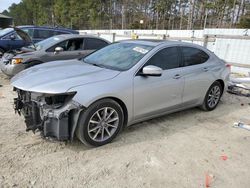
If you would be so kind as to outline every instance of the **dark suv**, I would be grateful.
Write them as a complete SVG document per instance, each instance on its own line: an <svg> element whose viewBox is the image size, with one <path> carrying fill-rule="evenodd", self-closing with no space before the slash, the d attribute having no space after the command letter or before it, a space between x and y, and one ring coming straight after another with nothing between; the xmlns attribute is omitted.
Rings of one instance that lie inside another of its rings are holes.
<svg viewBox="0 0 250 188"><path fill-rule="evenodd" d="M69 29L59 27L31 26L17 26L17 28L21 29L29 34L30 37L34 43L38 42L55 35L66 34L80 34L78 33L80 32ZM1 57L3 53L7 51L17 49L26 46L30 45L30 44L21 39L17 34L13 28L5 28L7 29L0 30L0 57Z"/></svg>

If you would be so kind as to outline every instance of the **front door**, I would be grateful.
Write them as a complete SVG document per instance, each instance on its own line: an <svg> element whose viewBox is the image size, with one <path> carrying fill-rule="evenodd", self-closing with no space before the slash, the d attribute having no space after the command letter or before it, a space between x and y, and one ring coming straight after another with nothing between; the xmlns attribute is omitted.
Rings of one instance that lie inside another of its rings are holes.
<svg viewBox="0 0 250 188"><path fill-rule="evenodd" d="M138 120L168 111L180 108L182 103L182 95L184 84L184 80L182 77L182 69L180 66L179 52L177 47L170 47L159 50L153 57L152 56L149 60L144 66L151 65L157 66L163 69L163 73L160 77L146 76L142 76L138 74L134 77L134 120Z"/></svg>

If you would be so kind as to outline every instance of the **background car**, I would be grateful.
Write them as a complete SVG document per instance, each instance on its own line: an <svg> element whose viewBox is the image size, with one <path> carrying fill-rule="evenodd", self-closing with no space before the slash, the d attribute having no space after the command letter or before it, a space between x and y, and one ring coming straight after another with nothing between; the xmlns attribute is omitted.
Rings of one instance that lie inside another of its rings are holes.
<svg viewBox="0 0 250 188"><path fill-rule="evenodd" d="M60 35L49 38L30 46L27 48L21 49L24 51L18 51L10 53L5 53L0 62L0 67L3 73L9 76L12 76L23 70L32 66L51 61L62 60L66 60L83 57L95 51L106 46L110 43L105 40L98 37L85 35L69 34L66 35Z"/></svg>
<svg viewBox="0 0 250 188"><path fill-rule="evenodd" d="M45 137L52 137L62 140L73 139L75 134L85 145L100 146L111 142L121 130L125 126L150 119L155 117L189 108L198 106L207 111L214 110L218 104L229 79L230 69L227 64L210 51L200 46L189 43L166 41L131 40L115 43L107 46L93 53L82 59L58 62L35 66L20 73L10 81L19 95L15 100L15 110L24 114L28 130L40 130Z"/></svg>
<svg viewBox="0 0 250 188"><path fill-rule="evenodd" d="M57 27L37 26L18 26L16 27L24 31L29 34L30 37L34 43L38 42L55 35L66 34L79 34L79 32L77 31L65 28ZM30 45L30 43L28 43L20 38L20 37L15 31L13 28L5 28L7 29L0 30L0 57L1 57L3 53L7 51L16 49L21 48L21 47Z"/></svg>

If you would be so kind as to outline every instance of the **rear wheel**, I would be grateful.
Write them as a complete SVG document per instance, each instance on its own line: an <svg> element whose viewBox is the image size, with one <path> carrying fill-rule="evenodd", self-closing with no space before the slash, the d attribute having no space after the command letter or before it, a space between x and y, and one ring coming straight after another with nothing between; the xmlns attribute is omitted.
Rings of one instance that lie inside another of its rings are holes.
<svg viewBox="0 0 250 188"><path fill-rule="evenodd" d="M202 106L201 107L203 110L208 111L214 110L217 106L219 102L222 95L222 88L221 84L217 81L215 81L210 87L207 92Z"/></svg>
<svg viewBox="0 0 250 188"><path fill-rule="evenodd" d="M109 99L104 99L94 103L85 111L80 115L79 120L79 124L76 131L77 136L80 141L87 145L96 146L100 146L108 143L112 141L117 135L120 131L123 126L124 118L123 111L120 105L116 101Z"/></svg>

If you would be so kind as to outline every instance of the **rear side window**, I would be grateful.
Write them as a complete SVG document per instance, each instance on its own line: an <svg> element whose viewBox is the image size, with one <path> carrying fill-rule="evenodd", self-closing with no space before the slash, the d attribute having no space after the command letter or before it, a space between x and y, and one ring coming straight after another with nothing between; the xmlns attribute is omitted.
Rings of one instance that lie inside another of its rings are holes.
<svg viewBox="0 0 250 188"><path fill-rule="evenodd" d="M93 38L87 38L85 39L84 40L84 50L95 50L100 49L108 45L108 43L102 40Z"/></svg>
<svg viewBox="0 0 250 188"><path fill-rule="evenodd" d="M201 64L205 62L209 59L209 56L203 51L199 49L190 47L181 47L183 56L183 65L188 66Z"/></svg>
<svg viewBox="0 0 250 188"><path fill-rule="evenodd" d="M163 69L164 70L176 68L180 67L179 66L179 62L178 51L177 47L170 47L161 50L154 55L146 64L147 65L152 65L157 66Z"/></svg>
<svg viewBox="0 0 250 188"><path fill-rule="evenodd" d="M45 39L50 37L54 35L53 30L49 30L35 29L34 32L34 38L39 39Z"/></svg>

